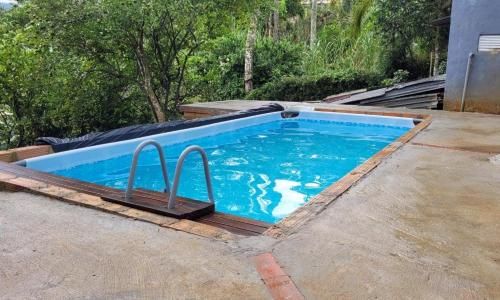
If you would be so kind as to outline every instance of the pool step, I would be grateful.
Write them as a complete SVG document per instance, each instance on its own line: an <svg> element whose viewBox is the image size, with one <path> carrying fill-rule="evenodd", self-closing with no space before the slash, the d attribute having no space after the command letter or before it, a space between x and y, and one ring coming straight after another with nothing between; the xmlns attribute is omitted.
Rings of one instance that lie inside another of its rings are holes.
<svg viewBox="0 0 500 300"><path fill-rule="evenodd" d="M120 191L116 192L104 193L100 197L104 200L147 211L170 217L181 219L189 219L193 220L215 212L215 207L213 203L204 202L182 197L177 197L175 208L169 209L167 200L170 194L166 193L162 193L146 190L136 189L132 191L130 199L126 199L124 193Z"/></svg>

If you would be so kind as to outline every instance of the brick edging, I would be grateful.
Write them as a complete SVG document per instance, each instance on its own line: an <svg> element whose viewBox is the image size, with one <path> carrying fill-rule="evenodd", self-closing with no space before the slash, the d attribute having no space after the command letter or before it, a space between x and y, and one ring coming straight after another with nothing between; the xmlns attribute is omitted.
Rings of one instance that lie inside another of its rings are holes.
<svg viewBox="0 0 500 300"><path fill-rule="evenodd" d="M279 265L271 253L264 253L253 257L253 259L258 273L274 299L279 300L285 299L290 300L301 300L305 299L292 280L283 270Z"/></svg>

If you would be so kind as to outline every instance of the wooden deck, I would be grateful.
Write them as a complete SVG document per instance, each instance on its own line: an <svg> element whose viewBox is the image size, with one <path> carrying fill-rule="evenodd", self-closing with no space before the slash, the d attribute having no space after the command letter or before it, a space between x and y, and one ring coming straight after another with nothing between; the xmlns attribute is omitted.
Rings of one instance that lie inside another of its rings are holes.
<svg viewBox="0 0 500 300"><path fill-rule="evenodd" d="M27 178L48 184L100 197L104 200L130 207L180 219L190 219L198 222L217 227L222 228L236 234L251 236L260 234L269 228L272 224L261 222L220 213L214 212L215 208L213 204L181 197L177 197L176 207L172 211L167 208L168 194L138 189L134 190L132 200L124 200L124 192L120 190L78 180L55 175L11 164L0 162L0 171L6 172L19 177Z"/></svg>

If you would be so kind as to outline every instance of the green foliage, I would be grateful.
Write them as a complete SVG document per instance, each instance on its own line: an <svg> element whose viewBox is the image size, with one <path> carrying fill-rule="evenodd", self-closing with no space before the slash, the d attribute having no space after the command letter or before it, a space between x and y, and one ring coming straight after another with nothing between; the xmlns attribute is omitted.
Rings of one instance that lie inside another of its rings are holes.
<svg viewBox="0 0 500 300"><path fill-rule="evenodd" d="M430 52L435 45L446 43L445 30L436 31L428 25L430 19L449 14L450 0L339 0L318 7L318 26L317 47L308 48L310 21L309 8L299 0L280 0L278 9L280 17L280 40L269 38L271 13L276 8L274 0L239 1L235 0L153 0L147 1L125 0L28 0L8 11L0 10L0 148L28 145L38 136L69 137L128 125L178 117L178 106L187 102L234 99L317 100L332 94L376 85L380 78L392 77L383 84L392 84L427 75ZM253 65L253 91L246 96L244 89L244 51L250 16L257 12L260 16ZM447 62L441 61L438 68L444 73Z"/></svg>
<svg viewBox="0 0 500 300"><path fill-rule="evenodd" d="M376 32L383 38L384 45L388 53L388 60L390 64L388 71L392 72L399 69L405 69L410 71L414 75L421 74L425 74L428 62L428 54L431 49L435 35L434 28L428 23L439 16L441 7L440 3L445 0L410 0L406 1L394 0L376 0L375 25Z"/></svg>
<svg viewBox="0 0 500 300"><path fill-rule="evenodd" d="M285 11L285 15L287 18L294 17L303 17L305 13L304 6L303 6L301 1L299 0L282 0L283 3L284 1Z"/></svg>
<svg viewBox="0 0 500 300"><path fill-rule="evenodd" d="M68 137L99 130L106 130L127 125L153 121L152 95L159 100L161 110L169 117L176 117L178 105L184 101L188 89L184 81L187 61L204 42L228 32L228 25L234 18L226 10L236 10L243 13L252 9L254 2L224 1L156 0L152 1L112 0L73 1L69 0L33 0L0 15L0 147L20 146L32 143L37 136L48 136Z"/></svg>
<svg viewBox="0 0 500 300"><path fill-rule="evenodd" d="M339 21L330 23L323 26L318 33L318 42L316 47L310 51L304 54L303 69L305 74L316 75L331 72L331 70L346 70L353 69L364 72L385 74L386 64L384 53L384 48L381 40L374 29L373 13L374 9L368 5L371 1L362 1L358 5L354 5L354 10L350 12L344 11L345 7L351 7L352 4L341 3L337 6L335 11L336 17Z"/></svg>
<svg viewBox="0 0 500 300"><path fill-rule="evenodd" d="M187 0L177 1L165 0L143 1L131 1L113 0L76 2L69 0L54 0L49 2L45 0L32 1L38 5L40 19L54 35L59 46L65 50L99 65L100 70L126 83L132 87L139 87L150 106L156 120L161 121L169 117L175 117L178 105L182 104L184 97L184 81L187 61L205 40L217 31L217 24L225 18L219 2ZM230 1L224 1L227 6Z"/></svg>
<svg viewBox="0 0 500 300"><path fill-rule="evenodd" d="M246 36L245 32L240 31L219 38L206 45L203 50L190 60L190 71L189 86L191 86L191 95L193 100L206 101L212 101L230 99L240 99L245 97L243 74L244 70L244 46ZM276 42L270 38L261 36L256 40L254 64L254 87L258 87L268 82L277 80L284 76L301 74L300 64L303 47L284 39Z"/></svg>
<svg viewBox="0 0 500 300"><path fill-rule="evenodd" d="M383 80L381 84L384 86L391 86L408 81L410 73L406 70L396 70L398 71L394 72L393 78L385 79Z"/></svg>
<svg viewBox="0 0 500 300"><path fill-rule="evenodd" d="M350 32L352 36L357 37L361 33L363 25L364 20L366 17L370 12L373 7L374 0L359 0L354 7L351 14L351 21Z"/></svg>
<svg viewBox="0 0 500 300"><path fill-rule="evenodd" d="M264 85L260 88L254 90L247 95L247 99L262 100L294 101L296 102L321 100L330 95L336 94L352 90L376 86L380 80L379 76L371 74L365 74L353 71L346 71L327 75L315 76L307 76L285 77L280 80L271 82Z"/></svg>
<svg viewBox="0 0 500 300"><path fill-rule="evenodd" d="M143 100L140 92L127 85L127 81L121 81L99 70L98 65L84 58L61 50L52 40L45 27L29 16L35 8L32 3L27 3L6 13L0 21L0 149L31 144L38 136L50 136L67 137L79 135L98 130L105 130L130 124L148 122L152 121L146 104Z"/></svg>

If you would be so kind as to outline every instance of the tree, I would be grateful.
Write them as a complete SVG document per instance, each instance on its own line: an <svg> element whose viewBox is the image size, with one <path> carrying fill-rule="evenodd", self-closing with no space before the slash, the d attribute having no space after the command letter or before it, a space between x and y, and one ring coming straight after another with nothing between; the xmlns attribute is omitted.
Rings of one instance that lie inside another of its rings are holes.
<svg viewBox="0 0 500 300"><path fill-rule="evenodd" d="M44 136L71 137L98 130L106 130L132 124L151 122L151 116L139 89L125 81L101 71L102 67L93 61L61 49L53 39L44 22L40 22L35 13L40 13L39 8L30 1L8 11L0 17L0 148L16 147L32 144L37 137Z"/></svg>
<svg viewBox="0 0 500 300"><path fill-rule="evenodd" d="M247 35L245 46L245 55L244 76L245 92L250 92L253 88L253 63L255 44L257 29L258 15L258 11L252 15Z"/></svg>
<svg viewBox="0 0 500 300"><path fill-rule="evenodd" d="M280 17L279 13L280 5L280 0L274 0L273 17L273 37L276 41L279 37Z"/></svg>
<svg viewBox="0 0 500 300"><path fill-rule="evenodd" d="M400 69L408 69L417 68L415 56L419 54L419 50L426 59L429 52L434 50L435 34L430 22L438 17L443 13L443 9L449 8L450 0L410 0L406 1L394 0L376 0L377 11L376 12L376 26L379 33L384 39L389 55L388 60L391 64L390 73ZM409 70L416 74L421 73L425 73L425 69L421 70Z"/></svg>
<svg viewBox="0 0 500 300"><path fill-rule="evenodd" d="M444 39L442 29L439 27L434 29L435 33L433 55L434 59L434 63L432 73L433 76L439 75L441 63L440 59L442 58L440 54L441 50L441 45ZM450 15L451 11L451 0L438 0L435 4L436 16L445 16ZM444 43L447 43L447 39L445 39ZM432 61L430 65L432 66Z"/></svg>
<svg viewBox="0 0 500 300"><path fill-rule="evenodd" d="M317 0L311 0L311 14L310 19L311 17L310 36L310 47L313 48L315 47L316 43L316 37L317 17Z"/></svg>
<svg viewBox="0 0 500 300"><path fill-rule="evenodd" d="M138 86L146 99L155 120L161 122L176 116L179 106L186 97L184 85L188 60L200 46L206 40L217 30L217 26L227 18L223 8L231 9L236 1L157 0L147 1L121 0L83 1L61 0L33 0L39 7L39 18L57 39L59 46L65 50L93 61L99 65L100 71Z"/></svg>
<svg viewBox="0 0 500 300"><path fill-rule="evenodd" d="M29 138L30 133L26 127L40 128L42 126L30 126L30 123L40 121L41 118L33 118L32 112L43 103L39 103L37 95L41 93L41 89L44 80L43 75L43 62L39 59L45 55L39 55L44 49L36 48L29 41L29 33L18 30L8 32L4 26L1 31L0 48L0 90L1 115L0 124L2 128L2 143L4 147L9 147L23 145Z"/></svg>

